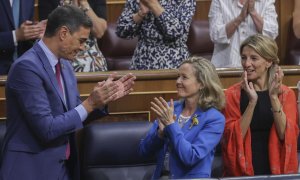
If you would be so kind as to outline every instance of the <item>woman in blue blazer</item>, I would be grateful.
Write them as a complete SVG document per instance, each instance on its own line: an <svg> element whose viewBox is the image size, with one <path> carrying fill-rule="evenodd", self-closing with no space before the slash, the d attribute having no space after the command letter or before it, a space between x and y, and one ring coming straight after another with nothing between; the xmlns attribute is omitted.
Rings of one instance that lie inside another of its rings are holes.
<svg viewBox="0 0 300 180"><path fill-rule="evenodd" d="M224 107L225 99L220 81L216 71L212 64L206 59L198 57L191 57L182 63L178 70L178 77L176 82L177 92L181 100L173 102L172 98L168 104L162 97L156 98L151 103L151 109L156 113L157 119L144 140L142 138L139 149L139 153L145 156L150 156L155 154L157 158L157 165L154 173L151 179L158 179L166 176L173 179L184 178L208 178L211 174L211 168L214 156L215 148L219 142L224 129L225 119L220 110Z"/></svg>

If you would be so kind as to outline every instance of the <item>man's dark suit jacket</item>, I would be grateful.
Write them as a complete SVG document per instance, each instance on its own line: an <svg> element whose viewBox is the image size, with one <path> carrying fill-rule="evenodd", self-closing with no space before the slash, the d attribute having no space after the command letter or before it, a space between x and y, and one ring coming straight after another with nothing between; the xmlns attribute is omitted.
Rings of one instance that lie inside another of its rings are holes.
<svg viewBox="0 0 300 180"><path fill-rule="evenodd" d="M14 42L13 39L12 31L16 29L14 23L14 21L12 9L9 0L0 0L0 55L0 75L7 74L11 64L12 64L13 60L13 55L15 48ZM29 20L33 20L34 8L34 0L20 0L20 13L19 24L21 25L24 21ZM32 47L32 41L24 41L22 42L18 42L18 56L22 55L25 51Z"/></svg>

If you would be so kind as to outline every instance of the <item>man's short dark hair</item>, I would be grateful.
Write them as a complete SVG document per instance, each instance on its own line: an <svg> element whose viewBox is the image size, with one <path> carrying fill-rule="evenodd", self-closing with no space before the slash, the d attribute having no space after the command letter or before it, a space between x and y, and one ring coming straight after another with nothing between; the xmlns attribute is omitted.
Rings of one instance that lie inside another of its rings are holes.
<svg viewBox="0 0 300 180"><path fill-rule="evenodd" d="M91 20L82 10L75 6L71 5L68 5L64 6L60 6L55 9L49 14L46 28L44 37L50 37L54 36L60 27L65 26L69 28L71 34L79 30L80 27L90 28L91 29L93 25Z"/></svg>

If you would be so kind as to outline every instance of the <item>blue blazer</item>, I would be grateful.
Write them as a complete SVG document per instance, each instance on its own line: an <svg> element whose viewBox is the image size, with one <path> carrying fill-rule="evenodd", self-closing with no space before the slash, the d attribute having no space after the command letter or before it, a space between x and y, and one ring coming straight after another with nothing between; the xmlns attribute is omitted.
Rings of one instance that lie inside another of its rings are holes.
<svg viewBox="0 0 300 180"><path fill-rule="evenodd" d="M189 119L181 129L177 122L179 117L184 107L184 101L176 101L174 104L174 113L177 118L176 122L170 125L165 127L164 131L165 137L163 140L159 138L157 133L158 125L157 121L155 121L146 138L141 140L139 151L141 155L147 156L155 154L157 157L157 166L151 179L159 179L163 166L165 155L169 148L169 158L170 178L174 179L181 178L206 178L210 177L212 164L214 156L215 148L219 142L223 133L225 122L225 118L218 110L211 108L205 111L199 108L196 111L192 116L196 116L199 121L199 125L194 125L191 129L190 126L193 120Z"/></svg>
<svg viewBox="0 0 300 180"><path fill-rule="evenodd" d="M0 179L7 180L53 180L59 178L61 171L62 163L64 163L67 143L69 140L71 147L71 155L67 164L73 167L68 167L71 172L72 179L79 179L79 172L76 148L74 134L75 131L83 126L78 113L74 108L81 103L77 87L77 82L71 64L66 60L61 59L62 67L62 76L64 80L65 88L66 104L63 99L63 95L60 92L58 83L53 70L45 54L37 42L31 49L18 59L14 63L8 76L6 87L7 117L7 132L5 136L3 150L2 164L0 172Z"/></svg>
<svg viewBox="0 0 300 180"><path fill-rule="evenodd" d="M0 0L0 15L1 19L0 24L0 74L7 74L9 68L12 63L13 59L13 55L15 48L14 42L13 39L12 31L16 29L15 25L14 24L14 20L11 6L9 0ZM27 20L33 20L34 8L34 0L20 0L20 12L19 23L20 25ZM18 55L22 54L27 50L32 47L32 41L24 41L22 42L18 42Z"/></svg>

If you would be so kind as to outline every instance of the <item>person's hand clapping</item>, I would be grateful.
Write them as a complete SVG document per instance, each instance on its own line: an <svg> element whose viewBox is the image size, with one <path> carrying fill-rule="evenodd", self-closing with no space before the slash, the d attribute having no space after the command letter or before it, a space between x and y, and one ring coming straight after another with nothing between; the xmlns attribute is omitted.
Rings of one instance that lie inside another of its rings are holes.
<svg viewBox="0 0 300 180"><path fill-rule="evenodd" d="M247 77L247 71L244 71L242 75L242 82L241 86L242 88L246 93L249 99L249 102L254 103L256 104L258 97L258 96L254 88L254 86L252 82L248 82Z"/></svg>
<svg viewBox="0 0 300 180"><path fill-rule="evenodd" d="M116 73L112 73L108 78L106 81L106 83L115 83L117 86L117 93L116 91L117 96L113 99L113 101L121 98L133 91L134 80L137 78L131 73L125 75L119 79L115 81L114 80L116 76Z"/></svg>
<svg viewBox="0 0 300 180"><path fill-rule="evenodd" d="M40 28L40 33L39 38L42 38L44 35L46 29L47 21L48 20L43 20L37 23L37 24Z"/></svg>
<svg viewBox="0 0 300 180"><path fill-rule="evenodd" d="M142 15L144 15L144 16L149 13L150 10L149 9L144 3L145 2L141 1L140 0L139 5L140 10L138 11L141 11Z"/></svg>
<svg viewBox="0 0 300 180"><path fill-rule="evenodd" d="M98 82L89 96L82 104L88 112L90 112L97 108L101 108L111 101L117 97L117 90L118 92L117 84L115 83L106 83L106 81L101 81L103 82Z"/></svg>
<svg viewBox="0 0 300 180"><path fill-rule="evenodd" d="M248 0L248 14L253 13L255 10L255 0Z"/></svg>
<svg viewBox="0 0 300 180"><path fill-rule="evenodd" d="M16 37L17 41L33 40L36 39L40 38L41 34L42 30L43 32L43 27L39 25L27 20L28 21L23 22L19 28L17 29L16 30Z"/></svg>
<svg viewBox="0 0 300 180"><path fill-rule="evenodd" d="M240 15L239 15L243 22L245 20L248 15L249 0L246 0L241 11Z"/></svg>
<svg viewBox="0 0 300 180"><path fill-rule="evenodd" d="M282 80L284 75L282 69L279 67L281 66L275 65L275 73L273 77L270 78L272 78L271 83L269 89L269 96L270 96L279 97L277 96L281 93L281 89L280 88L282 84Z"/></svg>
<svg viewBox="0 0 300 180"><path fill-rule="evenodd" d="M167 126L173 123L174 123L174 104L172 98L170 101L170 105L161 97L157 98L154 98L154 100L155 101L151 102L151 110L153 110L156 114L158 117L157 119L165 126Z"/></svg>

